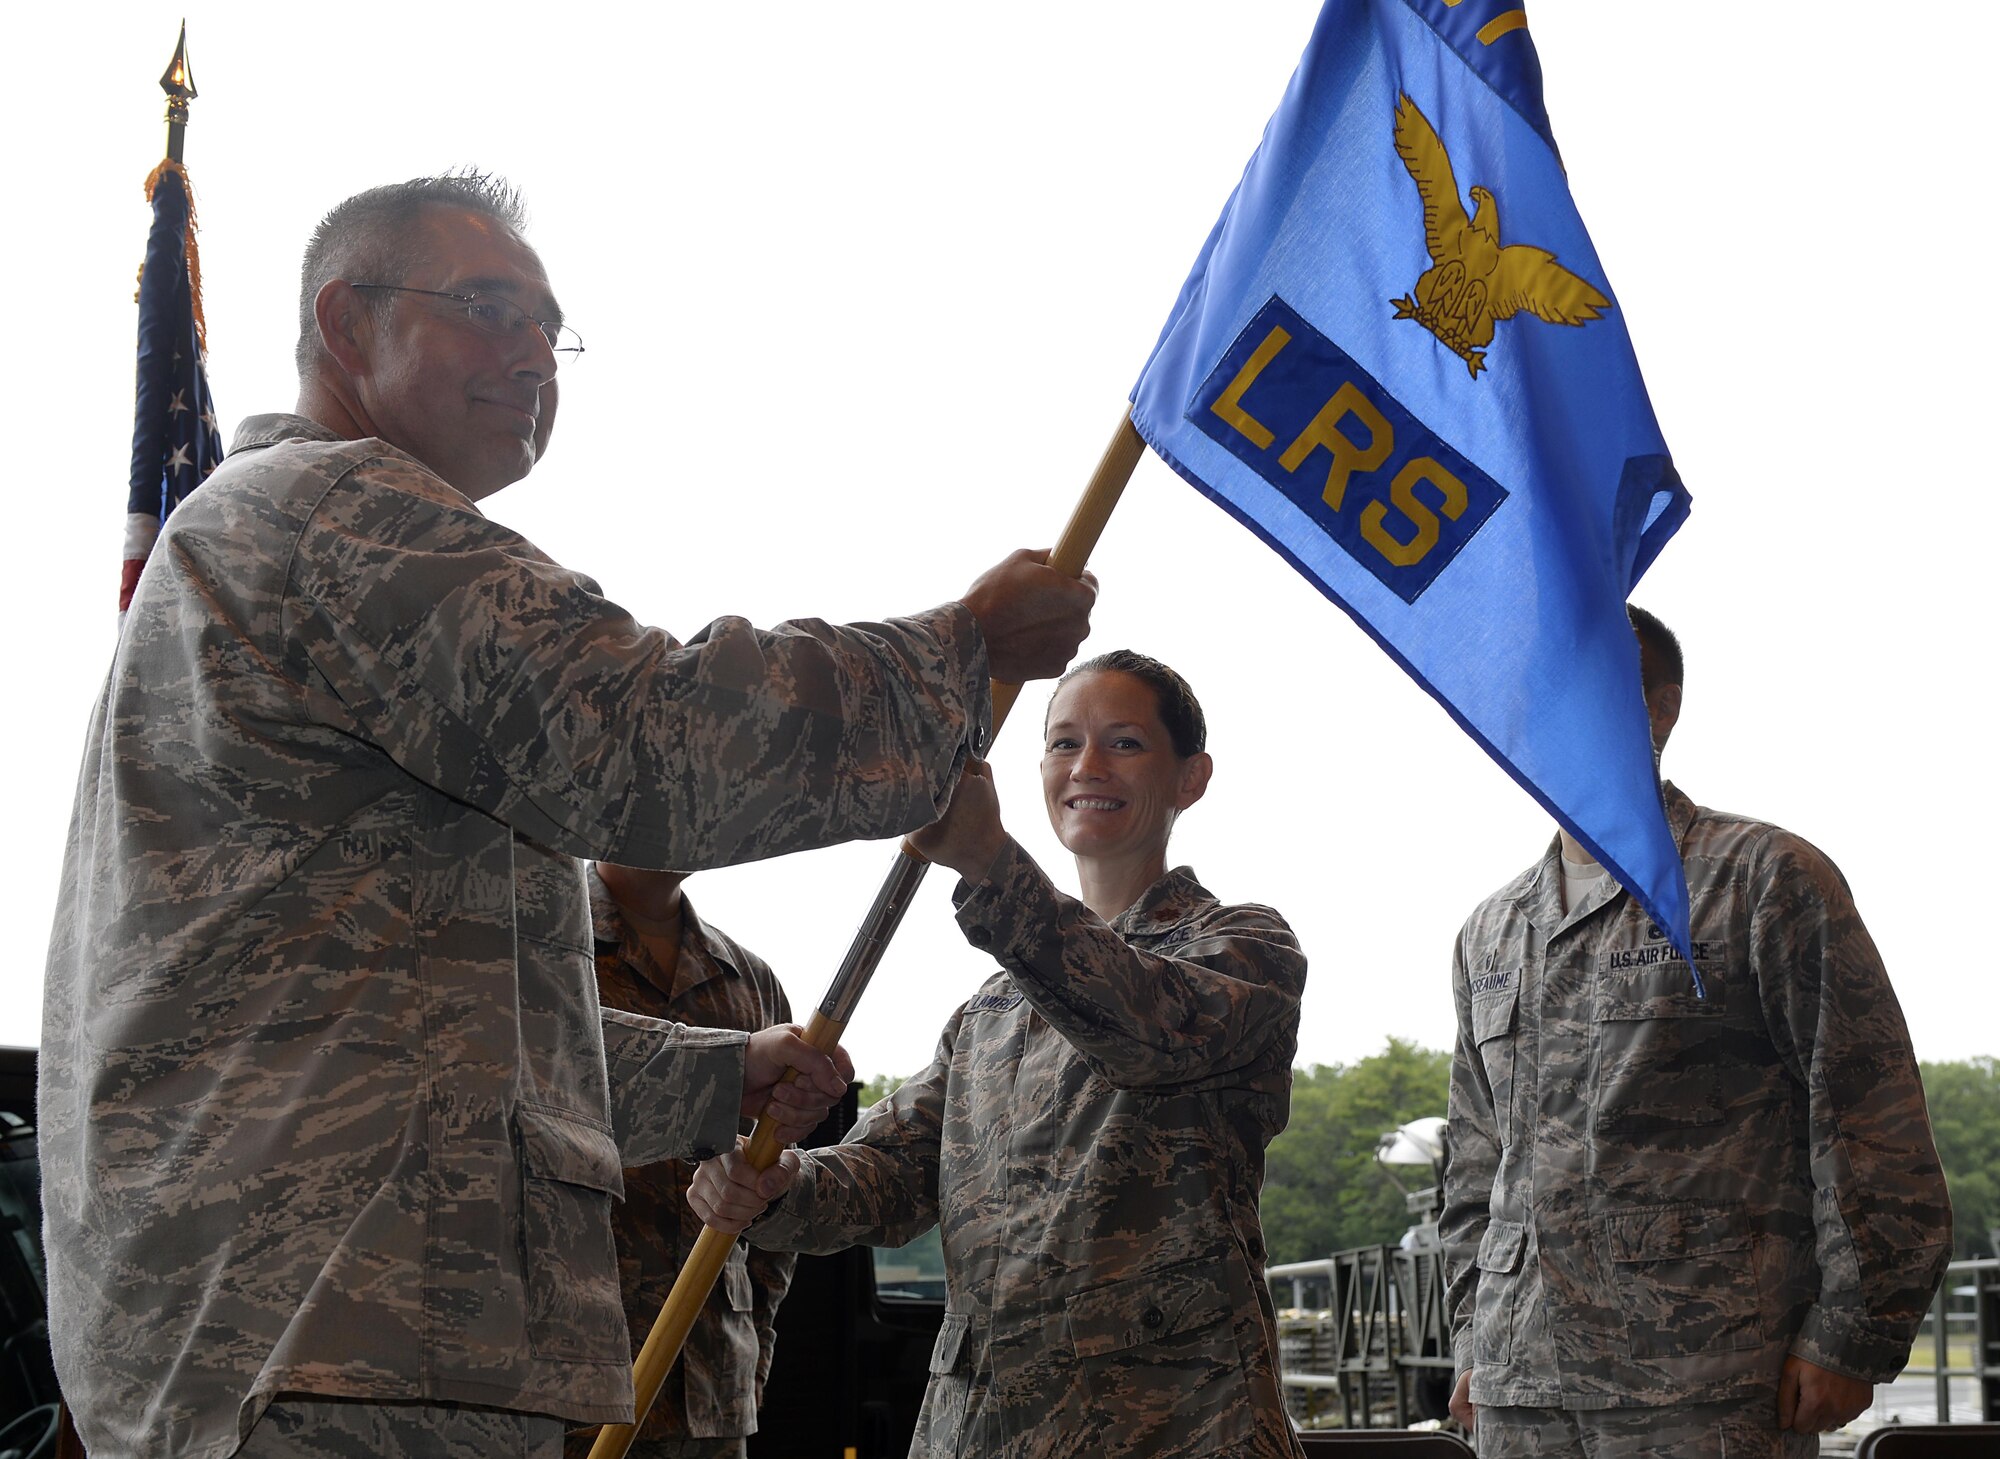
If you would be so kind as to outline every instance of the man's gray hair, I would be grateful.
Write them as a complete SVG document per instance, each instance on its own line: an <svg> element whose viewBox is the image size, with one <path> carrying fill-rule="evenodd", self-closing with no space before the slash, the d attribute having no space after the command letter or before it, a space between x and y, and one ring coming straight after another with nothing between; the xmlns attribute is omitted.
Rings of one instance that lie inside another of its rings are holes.
<svg viewBox="0 0 2000 1459"><path fill-rule="evenodd" d="M311 369L321 350L314 304L320 289L332 279L391 284L401 283L420 263L420 227L428 207L443 206L491 218L520 237L526 234L526 215L517 189L501 177L469 168L370 189L347 199L325 215L309 240L302 266L296 363L303 378ZM370 299L383 308L389 302L377 294Z"/></svg>

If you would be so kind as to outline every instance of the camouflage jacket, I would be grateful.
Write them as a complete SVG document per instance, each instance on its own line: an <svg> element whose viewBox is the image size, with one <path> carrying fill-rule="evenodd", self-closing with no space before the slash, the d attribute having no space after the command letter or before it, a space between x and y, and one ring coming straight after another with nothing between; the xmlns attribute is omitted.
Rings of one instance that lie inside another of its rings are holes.
<svg viewBox="0 0 2000 1459"><path fill-rule="evenodd" d="M1266 1145L1285 1125L1306 963L1288 926L1268 907L1220 905L1185 868L1169 873L1109 926L1054 886L1011 841L985 883L956 893L964 935L1002 967L951 1019L931 1065L865 1114L842 1145L807 1153L801 1181L750 1233L755 1242L821 1252L857 1242L898 1246L935 1224L941 1228L949 1302L911 1455L1030 1458L1298 1455L1280 1399L1258 1200Z"/></svg>
<svg viewBox="0 0 2000 1459"><path fill-rule="evenodd" d="M732 1437L752 1434L775 1345L775 1313L790 1283L795 1256L745 1247L740 1241L730 1252L723 1274L699 1315L639 1435L640 1440ZM589 881L600 999L607 1005L688 1025L751 1031L791 1021L792 1013L784 991L766 962L702 920L684 896L680 958L669 983L640 939L626 927L610 894L593 869ZM634 1352L643 1343L703 1225L684 1199L694 1165L674 1160L624 1170L624 1201L613 1214L620 1279ZM585 1430L581 1444L572 1436L572 1453L587 1453L595 1430Z"/></svg>
<svg viewBox="0 0 2000 1459"><path fill-rule="evenodd" d="M1456 1362L1473 1373L1473 1402L1589 1409L1720 1400L1775 1390L1786 1353L1874 1383L1898 1373L1948 1258L1950 1215L1914 1058L1899 1007L1840 872L1804 840L1770 825L1699 808L1668 785L1667 811L1689 878L1694 948L1708 997L1696 999L1689 970L1626 892L1607 876L1565 916L1558 847L1475 910L1458 938L1452 975L1459 1030L1451 1084L1443 1234Z"/></svg>
<svg viewBox="0 0 2000 1459"><path fill-rule="evenodd" d="M227 1455L277 1390L513 1407L589 1422L630 1417L629 1356L608 1212L628 1164L725 1146L738 1128L741 1033L685 1030L597 1005L582 856L688 869L906 830L931 820L961 757L986 732L985 650L963 605L857 631L804 622L765 632L721 619L686 646L639 624L402 452L281 415L248 421L229 460L168 523L141 579L88 737L47 968L40 1104L53 1342L61 1380L93 1457Z"/></svg>

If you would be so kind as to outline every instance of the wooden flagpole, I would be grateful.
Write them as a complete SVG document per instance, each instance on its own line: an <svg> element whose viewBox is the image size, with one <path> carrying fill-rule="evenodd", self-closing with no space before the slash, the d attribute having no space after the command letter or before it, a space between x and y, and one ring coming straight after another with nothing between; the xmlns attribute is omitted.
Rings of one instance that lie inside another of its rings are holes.
<svg viewBox="0 0 2000 1459"><path fill-rule="evenodd" d="M680 1351L698 1313L724 1267L735 1237L730 1233L704 1227L634 1363L635 1422L601 1427L588 1459L623 1459ZM828 990L807 1026L805 1040L824 1053L837 1043L927 869L929 863L905 843ZM1068 576L1080 577L1145 447L1127 413L1121 420L1051 554L1049 565ZM760 1117L745 1153L750 1165L761 1172L776 1162L781 1151L769 1122ZM995 682L991 685L993 735L997 736L1018 695L1020 686Z"/></svg>

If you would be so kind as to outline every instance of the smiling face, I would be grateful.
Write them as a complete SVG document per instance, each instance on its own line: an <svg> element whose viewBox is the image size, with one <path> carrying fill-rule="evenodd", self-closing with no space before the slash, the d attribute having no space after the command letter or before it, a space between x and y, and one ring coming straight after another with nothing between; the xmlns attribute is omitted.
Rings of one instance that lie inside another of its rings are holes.
<svg viewBox="0 0 2000 1459"><path fill-rule="evenodd" d="M1053 830L1064 847L1082 862L1118 863L1164 871L1166 843L1176 816L1203 795L1212 769L1209 755L1200 752L1183 760L1174 749L1153 688L1129 673L1107 670L1082 673L1064 683L1051 703L1041 763L1045 802Z"/></svg>
<svg viewBox="0 0 2000 1459"><path fill-rule="evenodd" d="M367 336L361 368L353 372L353 386L372 432L415 456L466 495L477 500L527 475L547 445L556 406L556 357L543 333L530 327L511 337L488 333L471 322L462 303L419 294L393 293ZM426 217L419 264L400 283L410 288L497 295L516 303L537 319L561 318L539 258L518 236L492 218L438 205Z"/></svg>

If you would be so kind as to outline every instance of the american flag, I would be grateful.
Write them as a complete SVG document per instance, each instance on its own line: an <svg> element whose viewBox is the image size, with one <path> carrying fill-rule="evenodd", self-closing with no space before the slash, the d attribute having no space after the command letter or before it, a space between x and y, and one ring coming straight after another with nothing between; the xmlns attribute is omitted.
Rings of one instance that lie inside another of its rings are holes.
<svg viewBox="0 0 2000 1459"><path fill-rule="evenodd" d="M155 214L140 276L136 398L129 499L119 597L121 615L128 606L141 571L167 515L211 473L223 456L219 429L205 377L205 330L200 307L200 273L193 210L185 170L170 160L157 169L146 186Z"/></svg>

